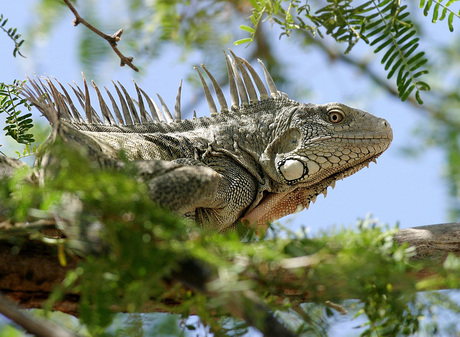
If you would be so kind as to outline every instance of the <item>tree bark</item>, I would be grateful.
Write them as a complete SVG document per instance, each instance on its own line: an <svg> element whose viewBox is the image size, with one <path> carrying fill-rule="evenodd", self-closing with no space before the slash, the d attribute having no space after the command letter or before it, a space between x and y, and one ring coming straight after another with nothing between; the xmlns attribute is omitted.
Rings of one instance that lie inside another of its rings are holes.
<svg viewBox="0 0 460 337"><path fill-rule="evenodd" d="M405 242L416 248L416 254L412 259L421 260L429 260L437 263L444 260L450 252L459 255L460 251L460 223L447 223L445 224L441 224L415 227L404 229L399 231L394 238L397 243L401 244Z"/></svg>
<svg viewBox="0 0 460 337"><path fill-rule="evenodd" d="M39 241L25 240L20 246L15 242L10 242L6 240L0 240L0 291L24 308L40 308L49 296L54 286L60 283L65 278L66 272L76 268L79 260L77 257L68 261L65 267L61 265L58 259L58 251L56 245L48 245ZM416 252L412 259L420 261L428 261L438 265L443 262L450 252L460 256L460 223L443 224L415 227L401 230L395 235L395 241L399 244L405 243L416 248ZM65 298L54 305L54 310L76 315L79 298L78 294L67 294ZM422 279L434 273L430 270L426 270L417 274L417 278ZM146 311L157 311L158 306L153 302L146 305ZM166 304L172 308L178 302L172 301L168 303L162 302L162 307ZM296 289L284 289L286 293L298 294ZM308 301L309 294L302 294L302 300ZM186 276L182 274L181 279Z"/></svg>
<svg viewBox="0 0 460 337"><path fill-rule="evenodd" d="M18 245L16 242L8 242L8 240L0 240L0 291L15 302L19 304L24 308L40 308L47 299L53 288L63 280L67 271L77 268L78 259L70 260L64 268L58 260L58 251L56 245L49 245L37 240L26 240ZM78 295L67 294L65 300L56 304L54 309L60 311L71 314L75 314L78 302Z"/></svg>

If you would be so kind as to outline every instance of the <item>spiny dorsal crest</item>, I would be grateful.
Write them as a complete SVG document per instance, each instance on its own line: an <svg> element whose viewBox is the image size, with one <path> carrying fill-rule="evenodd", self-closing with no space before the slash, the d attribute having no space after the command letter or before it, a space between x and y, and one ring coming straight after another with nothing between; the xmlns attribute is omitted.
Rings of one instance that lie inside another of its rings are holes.
<svg viewBox="0 0 460 337"><path fill-rule="evenodd" d="M181 103L182 80L180 83L174 107L174 116L172 114L161 96L157 94L161 107L138 86L133 80L137 95L137 99L131 97L125 88L121 83L112 81L118 98L118 104L110 91L105 86L104 88L113 109L110 109L99 88L94 81L90 81L96 93L102 116L102 120L92 106L88 84L83 74L84 92L74 81L74 85L69 84L79 103L84 113L85 118L83 118L65 87L57 79L53 78L60 88L60 91L49 77L29 79L30 85L24 88L24 96L38 107L48 120L53 124L62 119L78 123L116 125L135 125L151 123L166 123L177 122L182 120ZM247 60L238 57L230 50L231 56L224 53L226 60L230 92L231 110L236 111L258 101L286 96L277 90L275 83L262 61L258 60L262 68L266 82L268 86L268 91L260 77ZM221 88L214 77L202 63L201 67L210 79L222 113L229 112L227 101ZM219 113L210 90L200 70L195 66L204 90L211 116L215 116Z"/></svg>

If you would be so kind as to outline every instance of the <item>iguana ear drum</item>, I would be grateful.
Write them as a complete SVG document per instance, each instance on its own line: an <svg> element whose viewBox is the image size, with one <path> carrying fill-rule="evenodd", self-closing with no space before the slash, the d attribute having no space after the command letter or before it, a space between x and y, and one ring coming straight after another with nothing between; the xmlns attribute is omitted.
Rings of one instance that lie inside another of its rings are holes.
<svg viewBox="0 0 460 337"><path fill-rule="evenodd" d="M307 168L302 161L301 161L297 159L291 158L285 160L280 163L278 169L279 171L286 180L290 182L294 182L300 179L309 173Z"/></svg>

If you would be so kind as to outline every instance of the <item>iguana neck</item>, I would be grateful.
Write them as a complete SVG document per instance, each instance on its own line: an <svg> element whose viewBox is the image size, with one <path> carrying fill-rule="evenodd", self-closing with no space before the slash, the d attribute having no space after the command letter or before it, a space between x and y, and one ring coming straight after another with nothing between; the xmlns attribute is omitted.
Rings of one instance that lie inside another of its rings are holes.
<svg viewBox="0 0 460 337"><path fill-rule="evenodd" d="M219 152L232 158L238 162L255 176L260 183L266 183L267 173L263 171L260 161L261 158L271 144L275 143L284 132L288 129L289 125L290 116L299 103L284 97L266 100L252 104L248 107L240 109L237 113L233 112L227 115L221 114L222 118L216 122L214 126L209 129L212 131L210 142L210 149L214 155Z"/></svg>

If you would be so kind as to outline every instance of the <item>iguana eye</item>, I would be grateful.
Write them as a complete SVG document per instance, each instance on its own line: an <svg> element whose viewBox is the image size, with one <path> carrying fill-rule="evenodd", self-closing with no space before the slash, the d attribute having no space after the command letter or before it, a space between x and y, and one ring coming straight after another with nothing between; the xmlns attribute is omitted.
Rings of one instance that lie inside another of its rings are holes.
<svg viewBox="0 0 460 337"><path fill-rule="evenodd" d="M342 121L344 117L342 110L334 109L330 111L328 117L330 122L333 123L338 123Z"/></svg>

